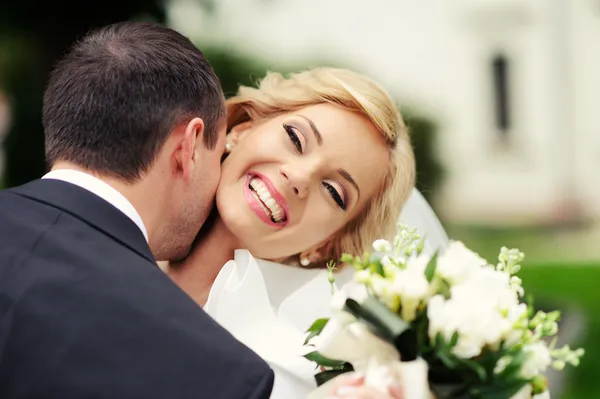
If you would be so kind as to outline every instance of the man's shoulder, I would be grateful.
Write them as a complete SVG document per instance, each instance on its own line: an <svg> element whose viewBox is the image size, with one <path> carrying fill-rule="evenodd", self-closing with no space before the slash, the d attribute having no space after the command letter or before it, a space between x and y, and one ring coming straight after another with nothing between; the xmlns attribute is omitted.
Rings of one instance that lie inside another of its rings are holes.
<svg viewBox="0 0 600 399"><path fill-rule="evenodd" d="M145 392L183 398L193 397L193 390L202 389L214 397L268 398L274 374L263 360L219 325L170 280L155 264L70 213L10 190L0 191L0 275L0 288L5 306L0 306L0 315L6 328L0 328L0 340L10 340L12 354L24 353L28 369L39 374L55 375L56 370L43 370L46 360L55 357L56 348L61 348L63 362L59 368L67 375L77 376L78 370L94 371L100 380L114 380L116 397L130 382L129 376L161 375L155 381L149 382ZM173 384L180 386L175 396L170 390ZM87 362L96 359L92 365Z"/></svg>
<svg viewBox="0 0 600 399"><path fill-rule="evenodd" d="M6 262L13 258L7 258L7 251L11 253L21 253L31 251L48 230L56 224L62 212L57 209L49 207L25 197L16 194L13 190L8 189L0 191L0 253Z"/></svg>
<svg viewBox="0 0 600 399"><path fill-rule="evenodd" d="M114 252L105 252L109 242L101 243L85 240L69 244L78 247L77 251L67 252L65 239L58 244L48 238L23 260L3 264L0 271L4 277L0 283L0 289L9 313L5 313L0 305L0 316L6 329L0 328L0 339L11 340L11 352L26 353L28 367L35 372L44 373L44 359L52 358L57 348L61 348L63 361L60 367L67 375L84 366L94 370L102 378L114 380L116 384L128 385L128 381L121 379L120 375L159 375L166 380L182 386L177 397L187 398L192 389L204 389L214 397L219 397L223 391L227 397L253 397L256 387L261 386L256 398L267 398L272 382L272 371L263 360L224 329L198 306L155 265L132 252L120 248ZM169 388L166 382L157 381L147 384L165 395ZM96 359L93 364L87 363L90 359ZM228 382L233 385L229 387L222 386ZM101 252L102 260L96 259Z"/></svg>
<svg viewBox="0 0 600 399"><path fill-rule="evenodd" d="M11 228L20 226L27 227L31 226L30 220L38 219L42 222L50 220L54 220L63 211L42 202L38 201L21 194L21 190L27 186L20 186L11 188L0 190L0 218L2 222L0 225L0 229L6 229L9 224ZM22 223L27 220L27 223ZM16 224L16 226L11 225Z"/></svg>

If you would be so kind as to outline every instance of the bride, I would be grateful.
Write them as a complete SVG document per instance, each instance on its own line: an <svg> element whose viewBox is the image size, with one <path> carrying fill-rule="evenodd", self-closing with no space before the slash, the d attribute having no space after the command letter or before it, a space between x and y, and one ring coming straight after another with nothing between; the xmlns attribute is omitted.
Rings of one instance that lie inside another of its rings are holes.
<svg viewBox="0 0 600 399"><path fill-rule="evenodd" d="M315 318L327 317L330 288L324 267L328 261L339 259L342 253L362 254L375 239L391 236L395 229L398 215L413 191L415 163L407 129L391 98L379 85L367 78L351 71L333 68L316 68L286 77L270 72L256 88L240 87L238 94L227 101L228 120L226 146L227 157L222 164L222 175L216 197L218 213L200 234L192 251L186 259L166 265L166 272L186 293L235 336L269 362L276 374L273 398L304 398L315 389L314 365L303 357L303 333ZM339 282L351 276L342 270L337 276ZM375 398L377 394L364 390L363 396Z"/></svg>

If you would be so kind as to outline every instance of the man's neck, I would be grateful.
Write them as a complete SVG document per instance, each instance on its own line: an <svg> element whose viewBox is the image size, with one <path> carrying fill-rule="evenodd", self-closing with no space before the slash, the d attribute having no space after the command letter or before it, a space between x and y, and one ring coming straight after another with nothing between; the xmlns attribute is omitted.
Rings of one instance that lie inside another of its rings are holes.
<svg viewBox="0 0 600 399"><path fill-rule="evenodd" d="M188 257L181 262L171 264L168 269L168 273L172 280L198 304L203 307L206 302L211 288L218 274L225 263L233 259L235 249L239 248L239 243L237 239L225 225L220 218L217 218L210 230L199 240Z"/></svg>
<svg viewBox="0 0 600 399"><path fill-rule="evenodd" d="M163 196L156 192L156 186L150 182L142 180L133 184L114 177L88 170L77 165L66 161L58 161L53 166L51 170L71 170L81 172L92 176L112 187L116 190L131 203L142 220L150 241L159 227L159 222L162 212ZM148 197L153 199L151 203L148 202Z"/></svg>

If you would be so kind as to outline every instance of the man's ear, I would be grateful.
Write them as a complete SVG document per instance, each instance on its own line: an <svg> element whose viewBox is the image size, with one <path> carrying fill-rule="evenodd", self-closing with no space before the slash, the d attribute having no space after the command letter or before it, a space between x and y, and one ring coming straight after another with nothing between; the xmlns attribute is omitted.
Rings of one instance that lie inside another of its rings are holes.
<svg viewBox="0 0 600 399"><path fill-rule="evenodd" d="M200 118L194 118L187 123L187 124L178 145L175 150L175 157L178 169L186 181L190 181L193 172L201 153L198 147L203 145L203 138L205 127L203 120Z"/></svg>
<svg viewBox="0 0 600 399"><path fill-rule="evenodd" d="M253 125L253 120L248 120L250 121L243 122L232 127L228 134L227 134L225 139L226 141L226 146L232 149L246 133L248 133Z"/></svg>

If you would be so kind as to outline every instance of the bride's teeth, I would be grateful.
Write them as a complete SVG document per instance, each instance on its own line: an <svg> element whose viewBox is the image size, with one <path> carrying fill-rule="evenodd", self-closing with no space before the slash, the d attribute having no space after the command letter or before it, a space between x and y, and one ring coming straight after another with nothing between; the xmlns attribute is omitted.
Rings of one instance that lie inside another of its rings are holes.
<svg viewBox="0 0 600 399"><path fill-rule="evenodd" d="M272 198L268 198L265 202L265 203L268 207L272 209L277 205L278 205L274 199Z"/></svg>
<svg viewBox="0 0 600 399"><path fill-rule="evenodd" d="M269 217L276 222L279 222L283 219L284 213L280 205L272 197L270 193L265 185L263 181L256 177L251 179L249 185L253 189L261 207Z"/></svg>

